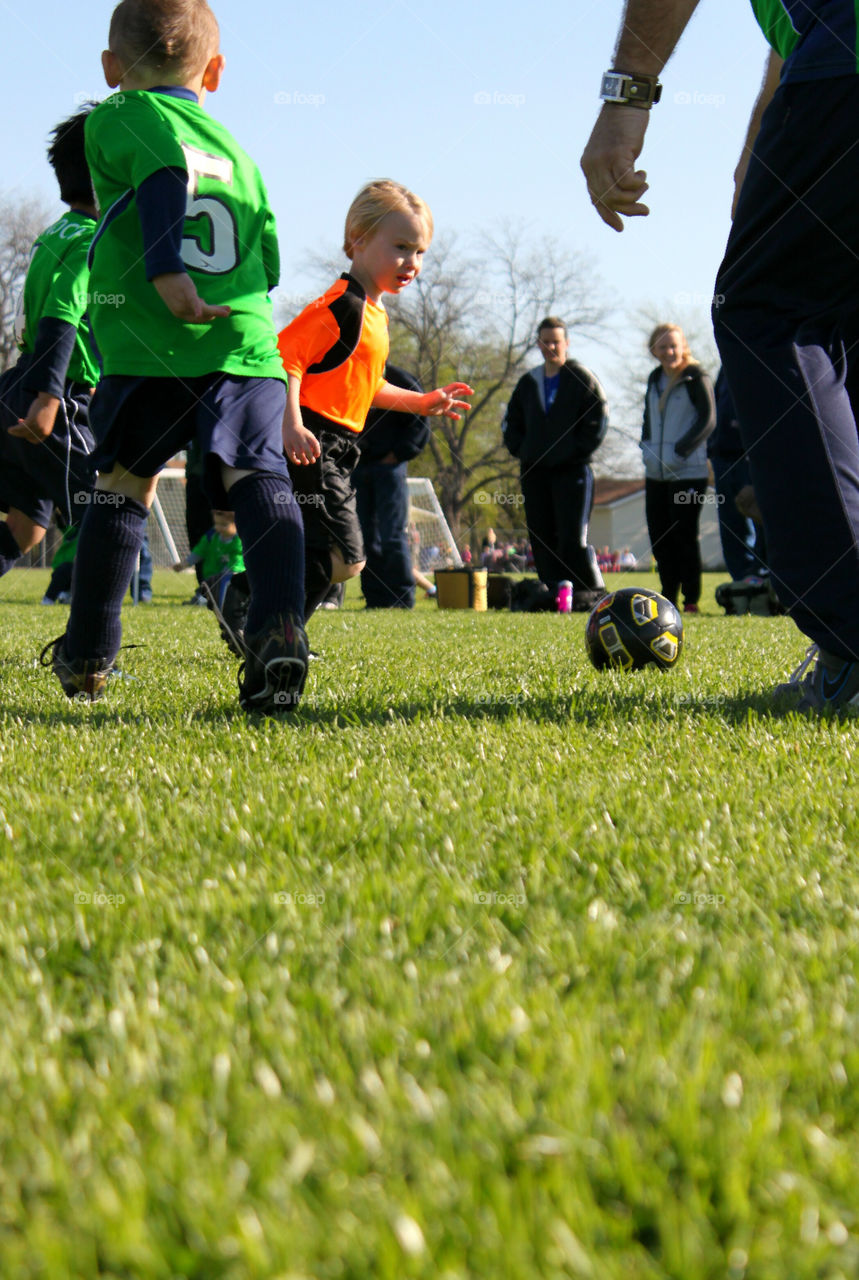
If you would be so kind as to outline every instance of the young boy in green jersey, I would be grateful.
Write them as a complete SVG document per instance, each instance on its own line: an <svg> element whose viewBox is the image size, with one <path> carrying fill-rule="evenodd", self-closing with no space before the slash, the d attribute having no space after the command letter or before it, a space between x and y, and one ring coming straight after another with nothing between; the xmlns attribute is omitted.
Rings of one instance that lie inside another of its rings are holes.
<svg viewBox="0 0 859 1280"><path fill-rule="evenodd" d="M26 552L41 542L57 507L68 525L78 522L90 497L96 473L90 457L94 443L88 424L88 406L98 375L87 318L88 278L87 254L96 226L95 201L84 149L84 127L91 105L56 126L47 152L68 211L39 235L33 247L15 327L21 354L16 365L0 376L0 509L8 514L0 524L0 577Z"/></svg>
<svg viewBox="0 0 859 1280"><path fill-rule="evenodd" d="M205 456L207 490L214 508L234 511L251 590L238 697L243 709L273 713L291 710L301 694L308 665L303 621L303 531L282 452L281 425L286 396L268 294L277 281L279 264L274 220L257 167L226 130L200 108L206 92L217 90L224 67L217 22L206 0L123 0L114 11L102 64L109 87L121 89L92 112L86 128L87 154L101 216L91 253L91 317L103 375L91 411L99 479L81 528L68 629L53 645L51 663L67 696L95 700L102 694L121 640L120 605L130 580L161 467L193 437Z"/></svg>

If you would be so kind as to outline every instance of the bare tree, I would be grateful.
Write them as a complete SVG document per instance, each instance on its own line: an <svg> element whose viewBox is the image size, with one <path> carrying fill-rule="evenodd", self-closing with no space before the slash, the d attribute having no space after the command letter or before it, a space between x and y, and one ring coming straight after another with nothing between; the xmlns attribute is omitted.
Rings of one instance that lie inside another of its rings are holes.
<svg viewBox="0 0 859 1280"><path fill-rule="evenodd" d="M412 370L426 388L439 386L458 378L475 388L469 412L458 422L435 417L429 446L440 502L455 537L462 539L465 527L486 514L486 507L473 503L478 493L493 485L503 494L517 490L518 465L503 445L500 422L514 384L531 364L538 322L548 314L559 314L566 320L571 336L602 337L606 312L598 301L600 286L589 265L578 255L563 251L554 241L528 242L521 228L504 224L496 234L487 234L462 249L454 237L436 242L424 271L408 292L390 304L392 358Z"/></svg>
<svg viewBox="0 0 859 1280"><path fill-rule="evenodd" d="M36 199L0 194L0 372L10 366L17 359L16 319L33 242L47 223L50 215L44 203Z"/></svg>
<svg viewBox="0 0 859 1280"><path fill-rule="evenodd" d="M623 334L624 346L616 347L617 363L613 379L620 392L612 405L612 429L599 454L599 474L603 476L626 477L642 473L639 448L645 389L648 376L656 362L647 349L647 342L651 332L661 322L677 323L685 334L693 355L714 379L720 363L709 316L705 309L665 302L640 308Z"/></svg>

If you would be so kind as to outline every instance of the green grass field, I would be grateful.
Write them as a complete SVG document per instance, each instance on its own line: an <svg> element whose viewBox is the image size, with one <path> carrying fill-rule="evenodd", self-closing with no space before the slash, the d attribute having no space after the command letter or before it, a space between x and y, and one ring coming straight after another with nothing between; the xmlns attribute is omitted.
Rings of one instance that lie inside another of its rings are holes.
<svg viewBox="0 0 859 1280"><path fill-rule="evenodd" d="M179 607L190 579L156 576L156 605L125 610L124 674L94 708L70 703L34 660L42 643L63 630L67 609L38 607L47 574L16 570L3 581L0 917L0 1276L23 1280L81 1277L316 1280L524 1280L531 1277L621 1280L846 1280L859 1274L859 907L856 724L773 716L763 691L797 664L805 643L786 619L725 618L715 607L710 576L702 616L688 618L682 663L674 673L597 674L583 653L584 616L443 613L426 601L412 615L347 609L312 620L313 663L303 710L286 721L248 721L236 707L235 667L206 612Z"/></svg>

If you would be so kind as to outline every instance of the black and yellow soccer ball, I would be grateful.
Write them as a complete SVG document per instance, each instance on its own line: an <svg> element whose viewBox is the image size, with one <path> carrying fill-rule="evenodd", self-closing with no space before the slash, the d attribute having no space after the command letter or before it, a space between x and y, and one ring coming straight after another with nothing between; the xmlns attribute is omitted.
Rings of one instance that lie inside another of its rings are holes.
<svg viewBox="0 0 859 1280"><path fill-rule="evenodd" d="M677 663L683 646L683 622L677 608L665 597L649 589L641 587L624 587L608 594L593 609L588 619L585 635L588 654L596 669L613 668L629 671L653 665L663 670L671 670Z"/></svg>

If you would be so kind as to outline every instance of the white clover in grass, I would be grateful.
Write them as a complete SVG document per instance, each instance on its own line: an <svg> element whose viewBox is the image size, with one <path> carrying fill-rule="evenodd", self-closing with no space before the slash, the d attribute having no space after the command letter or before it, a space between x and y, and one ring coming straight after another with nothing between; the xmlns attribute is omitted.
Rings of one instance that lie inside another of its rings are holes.
<svg viewBox="0 0 859 1280"><path fill-rule="evenodd" d="M722 1085L721 1098L723 1105L731 1110L740 1107L743 1097L743 1080L737 1072L731 1072L725 1078Z"/></svg>
<svg viewBox="0 0 859 1280"><path fill-rule="evenodd" d="M361 1115L356 1113L350 1119L349 1123L353 1133L367 1155L374 1158L381 1154L382 1146L380 1139L371 1125Z"/></svg>
<svg viewBox="0 0 859 1280"><path fill-rule="evenodd" d="M528 1031L531 1025L531 1021L525 1010L521 1006L517 1005L511 1009L510 1020L510 1030L513 1035L518 1037Z"/></svg>
<svg viewBox="0 0 859 1280"><path fill-rule="evenodd" d="M325 1076L318 1076L314 1083L314 1087L317 1098L323 1106L332 1106L336 1099L335 1091L330 1081Z"/></svg>
<svg viewBox="0 0 859 1280"><path fill-rule="evenodd" d="M229 1055L225 1052L219 1052L214 1057L212 1063L212 1072L213 1078L217 1086L221 1087L225 1086L229 1078L231 1071L231 1061Z"/></svg>
<svg viewBox="0 0 859 1280"><path fill-rule="evenodd" d="M803 1244L814 1244L819 1237L819 1211L816 1206L808 1205L803 1208L800 1218L800 1239Z"/></svg>
<svg viewBox="0 0 859 1280"><path fill-rule="evenodd" d="M426 1242L421 1228L417 1221L408 1214L402 1213L395 1219L393 1226L396 1237L404 1253L410 1256L418 1256L426 1250Z"/></svg>
<svg viewBox="0 0 859 1280"><path fill-rule="evenodd" d="M277 1075L267 1062L261 1061L254 1066L254 1078L265 1096L273 1100L281 1096L282 1088L281 1083Z"/></svg>
<svg viewBox="0 0 859 1280"><path fill-rule="evenodd" d="M834 1221L828 1228L826 1233L828 1241L833 1245L839 1247L847 1243L849 1235L847 1228L841 1221Z"/></svg>

